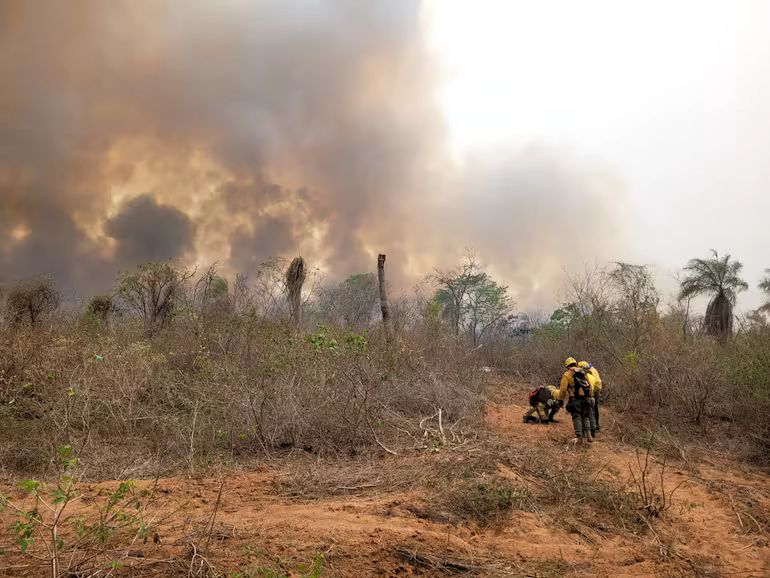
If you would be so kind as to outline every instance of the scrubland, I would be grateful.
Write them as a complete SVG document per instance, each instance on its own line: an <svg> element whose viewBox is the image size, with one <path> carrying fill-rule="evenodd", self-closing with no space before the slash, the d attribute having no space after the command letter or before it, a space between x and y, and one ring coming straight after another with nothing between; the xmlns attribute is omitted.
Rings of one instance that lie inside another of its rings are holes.
<svg viewBox="0 0 770 578"><path fill-rule="evenodd" d="M289 322L284 310L242 305L228 288L203 300L193 287L157 327L129 311L102 304L47 312L33 322L7 319L0 330L0 470L4 508L0 514L0 576L410 576L724 575L763 576L770 567L769 401L770 329L757 318L746 322L729 341L710 338L682 310L643 307L623 293L608 293L603 304L582 284L561 314L513 334L500 321L473 344L431 300L396 303L389 333L369 313L376 300L346 313L310 304L301 327ZM531 387L556 380L566 355L588 359L598 366L607 387L600 440L585 449L571 445L569 417L549 425L520 423ZM355 292L343 299L359 303Z"/></svg>

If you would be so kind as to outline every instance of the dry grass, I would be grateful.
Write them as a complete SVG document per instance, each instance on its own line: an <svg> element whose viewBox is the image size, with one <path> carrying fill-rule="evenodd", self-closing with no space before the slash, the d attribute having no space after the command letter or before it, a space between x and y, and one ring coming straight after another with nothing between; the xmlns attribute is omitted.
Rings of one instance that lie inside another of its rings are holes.
<svg viewBox="0 0 770 578"><path fill-rule="evenodd" d="M90 467L88 475L95 478L152 476L240 461L254 456L269 458L298 451L318 456L352 457L426 446L441 428L439 443L459 443L465 439L463 428L477 428L481 414L481 377L458 344L432 343L417 331L402 333L398 344L390 346L378 335L358 335L342 329L324 329L308 336L299 336L288 326L227 313L204 319L192 313L177 317L172 327L146 338L142 326L129 319L116 320L107 330L66 319L43 327L0 328L0 417L4 425L0 434L0 466L7 475L50 474L53 448L69 443ZM444 425L435 423L439 409Z"/></svg>
<svg viewBox="0 0 770 578"><path fill-rule="evenodd" d="M443 509L451 513L458 519L464 521L471 521L482 527L503 524L507 522L508 516L513 510L528 511L535 511L534 499L526 487L513 485L509 480L494 476L481 476L474 479L462 481L454 484L442 495Z"/></svg>
<svg viewBox="0 0 770 578"><path fill-rule="evenodd" d="M435 575L454 575L495 577L500 576L510 576L513 570L519 571L523 569L520 565L514 567L510 561L503 561L485 556L470 558L447 552L436 552L428 551L421 547L410 545L399 545L392 548L396 557L419 571L427 571Z"/></svg>
<svg viewBox="0 0 770 578"><path fill-rule="evenodd" d="M622 483L608 480L606 474L606 466L584 455L566 454L558 447L548 446L512 448L509 465L529 494L529 503L539 515L547 515L549 519L555 520L570 531L582 534L596 532L601 536L608 533L623 533L640 534L649 527L639 512L640 500L634 488ZM596 540L589 535L583 535L590 542Z"/></svg>
<svg viewBox="0 0 770 578"><path fill-rule="evenodd" d="M283 461L275 480L276 488L279 494L310 500L338 496L348 496L400 492L416 490L444 496L452 484L471 480L478 476L490 476L496 473L501 459L505 460L507 447L499 438L481 428L476 439L460 444L432 445L407 451L398 456L362 457L354 459L322 458L311 456L299 456Z"/></svg>

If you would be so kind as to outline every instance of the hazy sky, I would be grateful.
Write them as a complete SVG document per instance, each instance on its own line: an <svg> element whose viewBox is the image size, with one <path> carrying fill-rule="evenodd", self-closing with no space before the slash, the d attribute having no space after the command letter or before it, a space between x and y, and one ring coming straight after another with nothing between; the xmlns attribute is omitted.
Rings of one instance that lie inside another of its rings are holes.
<svg viewBox="0 0 770 578"><path fill-rule="evenodd" d="M405 290L435 266L456 264L466 247L472 248L511 289L521 308L553 305L565 271L588 263L624 260L654 265L660 285L671 291L673 271L713 248L742 259L751 291L738 300L742 310L760 303L756 284L770 263L770 233L765 225L770 206L770 17L766 1L437 1L279 0L272 1L92 0L4 0L0 10L0 282L37 274L54 274L61 285L86 293L108 289L117 271L149 259L174 259L201 265L217 261L224 273L251 272L265 258L301 252L333 278L373 268L377 252L388 252L393 283Z"/></svg>
<svg viewBox="0 0 770 578"><path fill-rule="evenodd" d="M705 255L710 248L731 253L745 263L745 277L753 288L739 300L745 308L758 305L759 294L755 287L765 268L770 267L770 117L770 3L763 1L697 0L608 1L475 1L440 0L430 4L429 17L433 48L443 64L445 77L440 97L457 157L488 150L542 144L563 147L607 165L622 182L626 191L614 201L627 207L631 241L628 252L617 256L656 265L659 280L665 285L670 274L692 257Z"/></svg>

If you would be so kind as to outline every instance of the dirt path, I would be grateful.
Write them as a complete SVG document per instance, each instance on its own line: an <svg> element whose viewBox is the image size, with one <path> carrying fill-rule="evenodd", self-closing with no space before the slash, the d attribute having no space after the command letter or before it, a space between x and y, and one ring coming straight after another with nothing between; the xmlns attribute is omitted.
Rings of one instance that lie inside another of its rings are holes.
<svg viewBox="0 0 770 578"><path fill-rule="evenodd" d="M430 490L423 487L400 489L358 481L355 486L336 488L336 494L311 499L289 495L279 487L285 471L267 466L251 472L225 471L222 478L194 480L171 478L158 481L159 500L155 514L160 521L156 539L138 547L134 554L142 569L132 576L188 576L192 562L203 564L200 559L191 560L191 552L210 540L210 563L238 577L306 574L313 559L323 555L324 577L479 575L483 576L559 576L582 575L607 576L770 576L770 550L766 523L770 516L770 489L767 476L724 460L692 465L678 463L667 471L664 485L669 491L681 483L672 508L648 530L637 534L599 529L580 519L559 519L565 512L545 505L531 512L514 510L502 525L482 530L473 524L422 514ZM545 426L521 423L524 404L503 404L490 406L486 421L510 446L548 449L567 466L586 460L599 465L602 479L616 487L627 487L631 479L629 464L635 464L635 451L613 436L613 415L604 410L605 430L599 440L583 451L567 443L571 436L571 422L562 412L560 423ZM0 576L44 576L41 570L6 569L20 560L13 557L0 557ZM372 474L406 467L406 457L385 456L372 464ZM87 485L83 491L84 508L113 483ZM431 469L444 449L435 454L424 452L409 457ZM525 399L526 387L507 384L507 399ZM500 475L522 480L522 473L501 465ZM224 483L221 504L211 525L221 479ZM314 467L329 467L306 462L308 479ZM0 546L9 549L10 537L7 533ZM559 478L538 482L560 485ZM302 477L302 468L291 475Z"/></svg>
<svg viewBox="0 0 770 578"><path fill-rule="evenodd" d="M666 469L664 484L667 492L675 491L672 506L661 519L655 521L656 538L652 538L659 551L656 557L662 562L671 556L689 565L692 574L751 576L770 576L770 553L768 527L754 518L765 519L770 509L770 481L766 475L722 458L719 462L691 464L674 463ZM559 423L544 425L522 423L520 418L526 409L524 405L512 404L490 408L487 419L503 435L516 440L527 440L533 444L561 444L567 453L581 454L603 465L603 476L621 486L633 484L632 468L638 473L637 454L634 448L622 443L612 435L615 418L610 410L603 409L604 430L596 442L583 449L577 448L568 442L574 436L569 416L561 413ZM608 575L643 575L649 570L656 575L666 572L663 564L650 565L649 560L629 565L628 561L639 556L640 543L650 538L630 539L616 538L608 540L600 538L593 548L597 566L594 571ZM659 481L660 466L653 456L650 461L650 475L653 485ZM749 504L742 500L741 496L750 496ZM617 564L614 572L610 567Z"/></svg>

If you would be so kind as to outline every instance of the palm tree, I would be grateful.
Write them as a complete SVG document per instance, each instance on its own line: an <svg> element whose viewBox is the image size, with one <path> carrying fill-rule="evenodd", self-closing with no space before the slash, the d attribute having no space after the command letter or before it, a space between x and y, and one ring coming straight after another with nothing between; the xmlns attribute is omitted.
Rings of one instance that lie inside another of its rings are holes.
<svg viewBox="0 0 770 578"><path fill-rule="evenodd" d="M766 275L763 279L758 286L766 295L767 301L758 309L765 312L770 312L770 268L765 270Z"/></svg>
<svg viewBox="0 0 770 578"><path fill-rule="evenodd" d="M720 257L716 251L712 250L712 256L705 259L691 259L685 269L686 277L681 281L679 296L680 300L686 299L705 294L711 294L712 297L707 307L705 319L705 330L707 334L723 339L727 338L732 334L733 322L733 308L736 302L737 293L748 289L748 284L739 277L743 265L738 261L732 260L729 254Z"/></svg>

